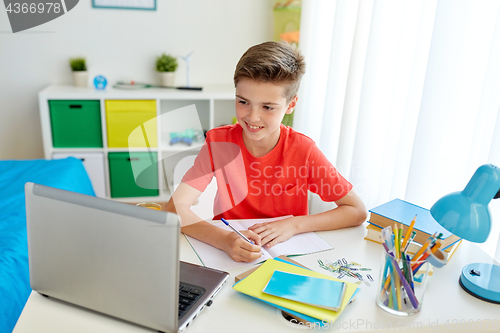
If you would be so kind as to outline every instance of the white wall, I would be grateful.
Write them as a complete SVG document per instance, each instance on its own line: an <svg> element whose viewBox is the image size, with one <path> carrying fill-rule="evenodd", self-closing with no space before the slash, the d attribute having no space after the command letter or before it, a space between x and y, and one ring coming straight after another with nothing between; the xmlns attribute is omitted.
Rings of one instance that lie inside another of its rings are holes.
<svg viewBox="0 0 500 333"><path fill-rule="evenodd" d="M87 58L90 79L99 74L104 75L111 84L119 80L130 80L156 82L155 58L163 52L179 55L184 55L195 49L191 62L191 85L218 84L231 84L235 65L245 50L255 44L272 39L272 0L157 0L157 11L106 9L93 9L91 0L80 0L79 4L66 14L52 21L24 32L12 33L4 6L0 5L0 159L18 159L43 158L42 141L37 96L38 92L46 86L55 83L71 83L71 73L68 63L68 58L81 55ZM179 86L185 84L185 68L183 60L179 59L179 67L176 82Z"/></svg>

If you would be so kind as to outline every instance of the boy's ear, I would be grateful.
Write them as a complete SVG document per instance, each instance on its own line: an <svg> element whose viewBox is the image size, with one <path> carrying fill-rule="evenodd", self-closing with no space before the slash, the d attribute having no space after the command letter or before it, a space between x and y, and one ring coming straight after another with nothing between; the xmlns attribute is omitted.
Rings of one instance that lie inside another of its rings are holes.
<svg viewBox="0 0 500 333"><path fill-rule="evenodd" d="M298 97L298 95L295 95L292 99L288 105L287 109L285 113L287 114L291 114L295 108L297 103Z"/></svg>

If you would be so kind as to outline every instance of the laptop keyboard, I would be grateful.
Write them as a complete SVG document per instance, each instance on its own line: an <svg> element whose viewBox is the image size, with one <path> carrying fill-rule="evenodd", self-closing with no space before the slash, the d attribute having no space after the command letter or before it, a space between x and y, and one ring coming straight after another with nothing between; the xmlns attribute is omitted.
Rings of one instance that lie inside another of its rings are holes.
<svg viewBox="0 0 500 333"><path fill-rule="evenodd" d="M186 284L181 282L179 285L179 305L178 318L182 317L196 302L204 293L205 291L204 289L196 286Z"/></svg>

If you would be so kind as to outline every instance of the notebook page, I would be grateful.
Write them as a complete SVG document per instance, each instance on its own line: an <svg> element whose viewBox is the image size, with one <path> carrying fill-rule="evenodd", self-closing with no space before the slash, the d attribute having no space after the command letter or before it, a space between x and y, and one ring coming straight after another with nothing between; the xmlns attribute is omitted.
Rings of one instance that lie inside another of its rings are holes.
<svg viewBox="0 0 500 333"><path fill-rule="evenodd" d="M304 233L295 235L286 241L278 244L274 246L270 249L266 249L273 258L282 255L299 255L313 253L333 249L329 244L316 234L313 232ZM264 219L259 219L239 220L242 227L247 228L257 223L262 223L275 221L292 217L294 217L291 215L276 218Z"/></svg>
<svg viewBox="0 0 500 333"><path fill-rule="evenodd" d="M186 235L185 236L197 254L204 266L222 270L227 270L247 266L251 266L268 259L272 258L270 254L266 250L262 249L262 256L253 262L237 262L232 259L223 251L208 244ZM246 230L241 224L234 220L229 222L237 229L240 230ZM221 222L214 225L220 228L233 231Z"/></svg>
<svg viewBox="0 0 500 333"><path fill-rule="evenodd" d="M284 242L278 244L269 249L265 249L274 257L281 255L300 255L313 253L333 249L329 244L316 234L313 232L308 232L295 235L288 240Z"/></svg>

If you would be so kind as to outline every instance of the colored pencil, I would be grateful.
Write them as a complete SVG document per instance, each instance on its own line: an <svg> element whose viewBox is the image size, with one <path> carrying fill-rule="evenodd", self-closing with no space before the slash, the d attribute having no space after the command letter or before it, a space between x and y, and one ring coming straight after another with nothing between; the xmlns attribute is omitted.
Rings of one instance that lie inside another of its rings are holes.
<svg viewBox="0 0 500 333"><path fill-rule="evenodd" d="M398 229L396 222L394 225L393 233L394 231L394 238L395 248L394 250L396 259L399 259L399 246L400 244L398 235L399 231L399 227Z"/></svg>
<svg viewBox="0 0 500 333"><path fill-rule="evenodd" d="M411 261L417 261L419 257L423 254L431 243L431 242L435 240L435 237L436 233L434 233L434 235L428 238L428 239L420 249L411 259Z"/></svg>
<svg viewBox="0 0 500 333"><path fill-rule="evenodd" d="M417 216L416 214L412 221L404 237L404 241L402 246L404 249L406 245L409 241L410 236L412 233L415 224L416 222Z"/></svg>

